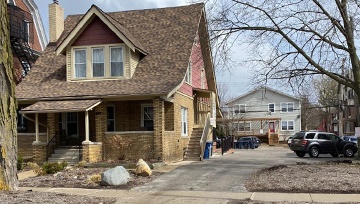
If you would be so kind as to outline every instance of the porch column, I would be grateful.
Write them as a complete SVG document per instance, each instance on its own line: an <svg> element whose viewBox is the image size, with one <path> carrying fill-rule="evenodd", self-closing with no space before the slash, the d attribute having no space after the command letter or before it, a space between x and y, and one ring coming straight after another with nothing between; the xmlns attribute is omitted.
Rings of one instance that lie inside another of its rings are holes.
<svg viewBox="0 0 360 204"><path fill-rule="evenodd" d="M85 111L85 142L90 142L89 137L89 115L88 111Z"/></svg>
<svg viewBox="0 0 360 204"><path fill-rule="evenodd" d="M159 98L153 100L153 107L154 135L154 152L153 156L155 160L166 162L164 157L163 154L164 145L163 142L164 138L163 138L165 130L165 126L164 128L165 123L164 104L163 100Z"/></svg>
<svg viewBox="0 0 360 204"><path fill-rule="evenodd" d="M34 141L39 142L39 124L38 117L38 113L35 113L35 132L36 140Z"/></svg>

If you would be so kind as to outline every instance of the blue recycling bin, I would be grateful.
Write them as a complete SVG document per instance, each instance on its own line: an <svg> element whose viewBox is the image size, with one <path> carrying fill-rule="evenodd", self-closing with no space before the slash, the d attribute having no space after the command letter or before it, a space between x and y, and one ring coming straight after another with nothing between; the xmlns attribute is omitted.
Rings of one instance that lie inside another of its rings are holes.
<svg viewBox="0 0 360 204"><path fill-rule="evenodd" d="M212 153L212 142L206 142L206 144L204 152L204 159L209 159Z"/></svg>

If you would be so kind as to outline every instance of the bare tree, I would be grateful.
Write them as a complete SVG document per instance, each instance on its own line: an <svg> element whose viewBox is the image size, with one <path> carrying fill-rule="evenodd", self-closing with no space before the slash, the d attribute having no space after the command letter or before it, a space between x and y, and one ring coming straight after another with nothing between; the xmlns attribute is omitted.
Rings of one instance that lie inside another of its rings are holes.
<svg viewBox="0 0 360 204"><path fill-rule="evenodd" d="M327 75L332 79L354 90L356 94L360 97L360 65L358 55L356 51L359 37L360 7L360 0L336 0L332 1L308 0L259 0L255 1L237 0L214 0L209 2L211 8L209 21L213 39L218 50L223 50L227 51L234 42L251 44L253 48L252 58L248 61L263 65L257 72L257 79L265 83L270 79L286 79L293 88L300 87L315 75ZM351 67L354 78L349 78L341 74L341 66ZM359 125L359 117L356 125Z"/></svg>
<svg viewBox="0 0 360 204"><path fill-rule="evenodd" d="M16 121L16 102L14 94L15 88L13 77L13 60L10 45L9 24L9 20L7 14L7 6L6 1L2 0L0 3L0 15L2 19L0 29L0 143L1 147L0 164L0 190L17 190L17 157L16 153L17 143L16 134L17 136Z"/></svg>

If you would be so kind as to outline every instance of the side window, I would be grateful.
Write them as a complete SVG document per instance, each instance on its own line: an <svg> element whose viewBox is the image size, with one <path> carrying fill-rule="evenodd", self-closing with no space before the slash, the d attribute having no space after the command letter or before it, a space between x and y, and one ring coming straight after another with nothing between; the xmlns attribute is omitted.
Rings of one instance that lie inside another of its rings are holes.
<svg viewBox="0 0 360 204"><path fill-rule="evenodd" d="M315 133L309 133L306 135L306 139L314 139L315 135Z"/></svg>
<svg viewBox="0 0 360 204"><path fill-rule="evenodd" d="M327 135L323 133L319 133L318 135L318 139L321 139L328 140Z"/></svg>
<svg viewBox="0 0 360 204"><path fill-rule="evenodd" d="M336 135L332 134L327 134L327 136L329 139L330 140L338 140L338 137Z"/></svg>

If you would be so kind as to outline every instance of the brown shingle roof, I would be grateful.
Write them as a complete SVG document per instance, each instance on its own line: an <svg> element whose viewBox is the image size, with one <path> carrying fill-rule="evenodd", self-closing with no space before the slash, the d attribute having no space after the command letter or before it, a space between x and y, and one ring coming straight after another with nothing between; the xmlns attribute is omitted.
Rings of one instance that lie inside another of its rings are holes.
<svg viewBox="0 0 360 204"><path fill-rule="evenodd" d="M102 100L68 100L66 101L40 101L21 110L20 112L23 113L37 113L56 112L73 112L84 111L87 109L92 108L99 104Z"/></svg>
<svg viewBox="0 0 360 204"><path fill-rule="evenodd" d="M143 58L139 63L134 74L133 78L125 80L113 80L74 82L67 82L66 78L65 55L56 55L56 45L49 44L34 66L31 71L22 82L16 88L16 95L19 100L30 100L64 98L77 98L86 96L100 98L105 96L154 95L164 95L170 92L181 83L185 75L191 51L193 41L197 30L200 17L202 13L203 4L195 4L187 6L157 9L138 10L106 13L112 18L125 27L139 43L146 48L148 55ZM83 15L74 15L66 17L65 24L65 29L61 37L58 42L61 42L71 31Z"/></svg>

